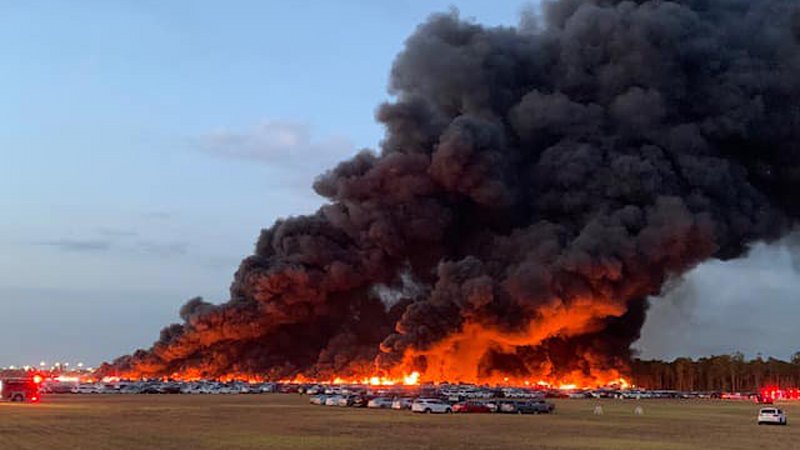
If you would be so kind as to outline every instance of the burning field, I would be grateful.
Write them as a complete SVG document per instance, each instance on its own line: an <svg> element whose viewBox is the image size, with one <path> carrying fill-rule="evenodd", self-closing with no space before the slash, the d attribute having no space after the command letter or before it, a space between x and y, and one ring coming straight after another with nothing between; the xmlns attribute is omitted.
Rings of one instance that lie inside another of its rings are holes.
<svg viewBox="0 0 800 450"><path fill-rule="evenodd" d="M389 88L394 100L379 106L376 117L387 130L378 150L364 150L318 178L313 189L328 201L314 214L283 219L261 232L253 254L242 261L231 286L230 299L219 305L195 298L180 308L181 322L165 327L153 347L105 364L101 372L131 378L372 380L378 383L454 382L599 386L625 378L633 342L639 337L650 297L662 294L665 283L710 258L730 259L741 256L752 242L776 240L791 230L800 211L795 196L800 184L800 9L793 0L659 1L561 0L544 2L542 18L526 18L518 28L488 28L460 18L456 13L434 15L416 29L393 64Z"/></svg>

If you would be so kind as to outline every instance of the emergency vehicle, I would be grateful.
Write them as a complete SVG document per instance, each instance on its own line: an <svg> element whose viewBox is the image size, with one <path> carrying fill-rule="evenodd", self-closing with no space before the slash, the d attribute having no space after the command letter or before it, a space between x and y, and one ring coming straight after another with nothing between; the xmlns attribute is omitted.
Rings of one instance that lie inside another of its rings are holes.
<svg viewBox="0 0 800 450"><path fill-rule="evenodd" d="M23 402L37 402L41 399L40 392L40 385L43 380L42 376L38 375L23 377L0 377L0 401Z"/></svg>

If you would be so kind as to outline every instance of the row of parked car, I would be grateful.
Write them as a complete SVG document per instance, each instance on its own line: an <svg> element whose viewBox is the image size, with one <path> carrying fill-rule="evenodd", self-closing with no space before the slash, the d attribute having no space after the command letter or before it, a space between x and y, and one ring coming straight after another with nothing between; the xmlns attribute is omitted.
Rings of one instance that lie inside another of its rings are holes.
<svg viewBox="0 0 800 450"><path fill-rule="evenodd" d="M645 399L683 398L760 399L758 393L731 394L708 392L688 392L657 390L625 390L603 389L566 391L508 387L495 387L459 384L425 385L413 387L399 386L382 386L280 383L269 382L259 383L249 383L241 381L223 382L210 380L198 381L152 380L86 383L68 382L60 382L50 380L43 382L42 391L53 393L98 394L252 394L278 392L287 393L338 395L363 394L371 397L406 398L440 398L452 405L469 400L513 399L525 401L546 398L588 398Z"/></svg>
<svg viewBox="0 0 800 450"><path fill-rule="evenodd" d="M546 391L530 389L510 388L493 388L470 385L424 385L412 387L408 386L374 386L352 385L332 385L318 384L299 387L298 392L302 394L312 395L324 394L329 396L334 395L364 394L373 397L403 398L408 397L415 398L420 397L445 399L452 404L467 400L484 400L497 398L512 399L532 399L548 397Z"/></svg>
<svg viewBox="0 0 800 450"><path fill-rule="evenodd" d="M310 395L309 401L311 404L328 406L382 409L407 410L418 413L504 413L527 414L541 414L552 413L555 409L555 405L541 398L529 399L497 399L469 400L452 402L440 397L392 397L380 396L374 397L364 394L322 394Z"/></svg>
<svg viewBox="0 0 800 450"><path fill-rule="evenodd" d="M625 390L605 389L566 390L507 387L494 387L471 385L444 385L434 386L417 386L420 396L432 395L446 399L452 403L469 399L491 399L495 398L516 399L553 398L596 399L602 398L615 399L633 399L637 400L652 399L728 398L724 394L704 392L686 392L666 390L649 390L629 389ZM376 387L329 385L307 385L298 387L298 392L311 395L322 394L346 394L366 389L370 392L391 397L404 395L407 391L408 387Z"/></svg>
<svg viewBox="0 0 800 450"><path fill-rule="evenodd" d="M42 390L47 393L98 394L255 394L277 392L280 386L275 383L257 383L208 381L186 382L149 380L145 381L106 383L55 383L47 382L43 384Z"/></svg>

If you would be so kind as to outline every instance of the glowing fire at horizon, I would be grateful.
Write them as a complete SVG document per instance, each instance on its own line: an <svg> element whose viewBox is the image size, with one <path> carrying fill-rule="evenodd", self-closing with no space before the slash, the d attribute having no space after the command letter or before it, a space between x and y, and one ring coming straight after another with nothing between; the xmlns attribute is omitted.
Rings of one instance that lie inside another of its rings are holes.
<svg viewBox="0 0 800 450"><path fill-rule="evenodd" d="M279 383L294 384L342 385L356 385L378 387L408 387L426 385L459 384L470 384L488 386L520 387L534 389L546 389L570 391L609 387L625 390L632 387L628 380L612 370L600 377L596 376L589 377L584 374L571 374L574 376L557 379L518 379L505 376L486 379L474 382L459 380L438 380L428 379L423 372L413 371L395 377L387 375L337 376L327 379L317 379L301 375L290 379L274 380L250 375L236 374L229 374L219 377L207 378L187 373L174 373L168 377L161 377L162 381L169 380L187 382L205 380L212 380L224 382L240 381L252 384L274 381ZM129 374L99 377L93 373L74 374L70 373L48 377L52 381L64 383L116 383L123 381L150 379L148 377Z"/></svg>

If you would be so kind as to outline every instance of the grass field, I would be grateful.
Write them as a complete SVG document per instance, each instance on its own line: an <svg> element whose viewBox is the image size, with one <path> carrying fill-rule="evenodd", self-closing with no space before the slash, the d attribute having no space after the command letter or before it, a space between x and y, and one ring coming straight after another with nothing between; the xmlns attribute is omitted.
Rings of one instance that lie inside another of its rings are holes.
<svg viewBox="0 0 800 450"><path fill-rule="evenodd" d="M0 403L0 449L104 449L386 449L658 449L800 449L800 404L782 405L789 415L789 426L756 426L755 416L758 406L748 402L704 401L674 401L558 400L556 414L527 416L507 415L417 415L406 411L374 410L311 406L306 397L290 394L210 396L163 395L101 396L49 396L40 404ZM598 403L604 407L604 416L594 416L593 410ZM636 404L644 408L644 416L633 415Z"/></svg>

